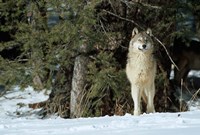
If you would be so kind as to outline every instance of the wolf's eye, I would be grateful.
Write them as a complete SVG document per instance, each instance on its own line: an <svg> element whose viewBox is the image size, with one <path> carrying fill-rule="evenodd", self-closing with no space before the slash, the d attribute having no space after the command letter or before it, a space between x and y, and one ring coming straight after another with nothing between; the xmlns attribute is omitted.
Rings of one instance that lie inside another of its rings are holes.
<svg viewBox="0 0 200 135"><path fill-rule="evenodd" d="M141 42L142 42L142 38L139 38L138 41Z"/></svg>

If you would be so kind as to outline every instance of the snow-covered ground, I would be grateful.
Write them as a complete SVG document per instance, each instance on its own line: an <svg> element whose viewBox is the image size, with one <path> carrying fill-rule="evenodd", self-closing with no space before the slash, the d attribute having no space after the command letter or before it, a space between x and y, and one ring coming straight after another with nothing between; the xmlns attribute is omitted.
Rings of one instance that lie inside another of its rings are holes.
<svg viewBox="0 0 200 135"><path fill-rule="evenodd" d="M96 118L90 118L68 119L64 119L55 116L47 119L41 119L36 115L34 115L33 110L27 107L26 103L33 103L46 100L49 95L45 95L45 91L37 92L30 87L21 92L17 87L14 91L9 92L5 95L0 98L0 135L134 135L187 135L191 134L192 135L199 134L200 130L200 108L197 108L200 106L199 102L192 104L191 110L187 112L175 113L162 113L148 114L144 114L140 116L134 116L130 114L126 114L125 116L114 116L110 117L108 116Z"/></svg>

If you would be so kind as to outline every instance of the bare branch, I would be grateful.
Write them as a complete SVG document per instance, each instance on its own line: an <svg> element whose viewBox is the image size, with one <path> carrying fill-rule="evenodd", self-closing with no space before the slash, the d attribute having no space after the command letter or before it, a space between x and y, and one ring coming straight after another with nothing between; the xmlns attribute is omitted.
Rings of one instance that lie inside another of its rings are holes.
<svg viewBox="0 0 200 135"><path fill-rule="evenodd" d="M141 29L144 30L144 28L139 25L139 24L134 21L120 16L116 14L106 10L103 10L103 12L105 12L120 19L126 21L130 22L134 24Z"/></svg>
<svg viewBox="0 0 200 135"><path fill-rule="evenodd" d="M173 65L178 69L176 70L179 70L178 66L177 66L170 55L165 46L158 38L153 35L153 36L158 43L161 44L168 56Z"/></svg>
<svg viewBox="0 0 200 135"><path fill-rule="evenodd" d="M114 41L114 39L108 35L105 29L103 22L100 20L100 23L103 30L105 34L110 41ZM126 49L128 48L120 44L119 46L120 46L125 49Z"/></svg>
<svg viewBox="0 0 200 135"><path fill-rule="evenodd" d="M121 2L127 5L128 8L130 4L131 5L136 5L137 4L138 5L139 4L145 7L151 8L154 9L163 9L161 7L148 4L140 2L133 1L129 1L129 2L125 0L120 0Z"/></svg>

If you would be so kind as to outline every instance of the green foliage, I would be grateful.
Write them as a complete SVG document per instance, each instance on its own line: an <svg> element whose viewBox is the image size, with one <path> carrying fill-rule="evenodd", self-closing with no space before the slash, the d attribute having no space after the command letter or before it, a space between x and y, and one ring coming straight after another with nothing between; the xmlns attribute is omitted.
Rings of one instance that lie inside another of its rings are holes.
<svg viewBox="0 0 200 135"><path fill-rule="evenodd" d="M0 28L1 35L0 47L0 51L4 51L4 50L8 49L8 50L16 47L17 46L21 46L13 39L15 39L15 35L18 28L18 24L20 21L24 21L25 17L23 15L25 12L25 10L23 10L25 6L25 1L21 0L17 1L8 0L6 1L1 1L0 4L0 12L1 17ZM1 73L0 80L0 84L6 84L7 87L11 86L13 84L18 84L15 82L18 82L24 80L26 77L26 75L22 76L20 76L21 73L25 74L25 71L23 71L20 63L16 60L9 61L8 59L4 59L4 58L0 56L0 75ZM10 52L4 52L4 55L6 55L9 57L10 57L15 54L7 54ZM27 66L25 65L24 65L25 67Z"/></svg>
<svg viewBox="0 0 200 135"><path fill-rule="evenodd" d="M21 53L11 59L6 56L0 56L0 84L4 84L7 86L18 85L25 87L28 85L35 85L33 79L38 76L44 88L50 88L59 86L59 89L64 89L66 80L70 75L62 70L71 70L74 64L74 59L78 54L83 54L90 58L86 80L87 83L84 95L84 116L97 116L116 113L116 106L121 106L127 112L131 110L128 105L131 101L130 94L130 87L124 69L125 69L127 49L133 27L138 27L137 24L143 28L149 27L153 30L153 34L161 40L166 46L170 46L170 39L175 36L187 33L186 31L176 32L176 21L183 18L176 16L178 7L186 7L193 12L198 23L200 19L200 5L198 1L192 1L184 4L176 2L151 1L140 3L131 1L101 0L91 0L87 1L77 0L44 0L38 1L30 0L29 2L22 0L15 1L11 0L0 0L0 13L1 17L0 28L1 36L6 33L8 40L4 40L0 42L0 53L11 49L10 54L14 53L17 47ZM158 85L163 85L163 77L160 73L157 78ZM49 18L57 16L57 23L53 24L49 24ZM64 74L55 81L58 70ZM87 46L87 51L81 49L82 44ZM133 22L127 21L132 19Z"/></svg>
<svg viewBox="0 0 200 135"><path fill-rule="evenodd" d="M5 2L1 2L1 10L3 10L1 13L5 21L1 27L1 31L5 31L13 34L10 34L12 37L11 41L7 42L2 42L0 50L5 50L13 46L17 46L20 48L21 54L16 57L12 62L6 62L2 57L1 65L3 74L1 75L2 79L3 79L1 83L10 82L14 82L10 84L28 85L32 85L32 81L36 75L38 75L46 88L50 88L52 84L45 85L50 80L52 80L53 74L48 77L49 73L53 73L57 71L59 66L66 67L73 64L73 59L79 52L79 46L83 43L83 39L90 39L87 44L89 44L92 49L94 41L93 38L97 39L98 35L92 29L96 22L93 13L95 2L91 2L91 4L87 6L84 5L84 2L76 0L77 1L49 1L48 4L45 0L39 1L29 1L28 3L21 1L15 2L10 0ZM56 25L48 26L48 17L51 17L52 13L61 16ZM32 22L27 24L28 14L30 14ZM18 81L16 81L25 76L29 78L24 81ZM48 12L48 8L53 8L53 12ZM20 67L20 70L14 70L18 67ZM27 72L27 76L23 73ZM8 73L10 73L10 77L8 77ZM7 68L8 65L11 68ZM7 77L3 76L7 74ZM24 61L23 63L20 61Z"/></svg>
<svg viewBox="0 0 200 135"><path fill-rule="evenodd" d="M119 65L114 57L112 52L106 52L103 51L98 54L95 58L95 60L91 61L88 66L89 71L88 72L87 81L91 86L85 96L86 99L84 116L90 116L92 115L97 116L106 115L101 111L103 110L110 109L112 105L112 111L113 113L114 111L114 103L118 100L124 99L125 95L131 91L127 90L128 81L127 81L124 69L118 69L120 68L116 65ZM105 97L110 99L109 104L107 100L105 102ZM105 104L106 104L110 105L109 106L108 108L104 108Z"/></svg>

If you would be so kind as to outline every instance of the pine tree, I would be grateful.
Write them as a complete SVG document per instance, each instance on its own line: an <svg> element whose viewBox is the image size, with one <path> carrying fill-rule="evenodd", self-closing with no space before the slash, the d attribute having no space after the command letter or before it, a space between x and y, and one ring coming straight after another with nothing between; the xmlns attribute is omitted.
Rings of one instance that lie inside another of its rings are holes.
<svg viewBox="0 0 200 135"><path fill-rule="evenodd" d="M9 0L7 1L1 0L0 5L1 9L1 13L0 32L0 75L1 73L0 80L0 84L7 86L7 88L14 84L18 84L25 79L25 75L24 77L19 76L23 73L24 73L21 67L22 65L20 58L19 58L22 52L21 50L22 44L16 41L15 39L16 39L15 35L17 32L19 23L25 21L26 17L24 16L25 12L26 3L22 0L16 1Z"/></svg>
<svg viewBox="0 0 200 135"><path fill-rule="evenodd" d="M97 116L132 113L133 107L133 102L130 96L130 86L124 71L126 62L127 49L133 27L137 27L141 30L150 27L153 31L155 39L154 41L158 49L156 53L158 60L161 59L159 64L156 85L158 91L155 100L157 111L178 111L179 106L173 91L170 91L170 84L166 74L169 74L171 63L163 47L155 40L159 39L168 49L173 38L180 32L176 32L177 8L183 4L175 1L158 0L160 1L142 0L137 1L129 0L83 0L60 0L56 1L52 0L47 1L43 0L39 1L35 0L24 1L20 0L16 2L9 0L5 1L1 0L1 18L0 33L5 38L1 38L0 53L1 55L0 60L0 82L6 86L17 85L23 86L32 85L38 90L44 88L52 90L48 100L37 105L43 108L40 112L44 117L55 113L64 118L87 116ZM197 20L199 20L199 2L193 1L183 5L192 10ZM8 52L16 55L4 55ZM35 107L34 104L29 107Z"/></svg>

